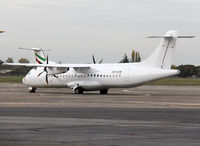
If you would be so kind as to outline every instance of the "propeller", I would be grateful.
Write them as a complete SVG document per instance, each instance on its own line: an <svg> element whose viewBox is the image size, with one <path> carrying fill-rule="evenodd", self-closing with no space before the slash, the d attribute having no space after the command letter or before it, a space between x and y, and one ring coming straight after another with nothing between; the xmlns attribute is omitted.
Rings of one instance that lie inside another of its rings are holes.
<svg viewBox="0 0 200 146"><path fill-rule="evenodd" d="M54 77L58 78L58 76L54 75L53 74Z"/></svg>
<svg viewBox="0 0 200 146"><path fill-rule="evenodd" d="M93 63L96 64L96 61L94 55L92 54ZM99 64L101 64L103 60L104 59L100 60Z"/></svg>
<svg viewBox="0 0 200 146"><path fill-rule="evenodd" d="M44 70L40 73L39 73L37 77L38 77L45 72L46 72L46 76L45 77L47 85L48 83L48 74L47 67L44 67ZM48 53L46 59L46 63L48 66L49 61L48 60Z"/></svg>
<svg viewBox="0 0 200 146"><path fill-rule="evenodd" d="M45 72L46 72L46 76L45 77L47 85L49 83L48 80L48 72L47 67L44 67L44 70L40 73L39 73L37 77L38 77ZM48 53L46 59L46 64L49 64ZM54 75L53 76L53 77L58 78L58 76Z"/></svg>
<svg viewBox="0 0 200 146"><path fill-rule="evenodd" d="M101 59L99 63L100 65L102 63L103 59Z"/></svg>
<svg viewBox="0 0 200 146"><path fill-rule="evenodd" d="M93 63L96 64L95 58L93 54L92 55Z"/></svg>

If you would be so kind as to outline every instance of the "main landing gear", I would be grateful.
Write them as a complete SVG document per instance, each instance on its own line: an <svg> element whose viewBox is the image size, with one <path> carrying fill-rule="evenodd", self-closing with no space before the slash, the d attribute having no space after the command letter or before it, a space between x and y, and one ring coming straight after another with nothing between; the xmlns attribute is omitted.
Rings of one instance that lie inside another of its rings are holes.
<svg viewBox="0 0 200 146"><path fill-rule="evenodd" d="M104 90L100 90L100 94L107 94L108 93L108 89L102 89Z"/></svg>
<svg viewBox="0 0 200 146"><path fill-rule="evenodd" d="M75 94L83 94L84 90L80 87L79 87L74 90L75 92ZM108 93L108 89L102 89L101 91L100 89L100 94L107 94Z"/></svg>
<svg viewBox="0 0 200 146"><path fill-rule="evenodd" d="M84 90L80 87L79 87L74 90L75 92L75 94L83 94Z"/></svg>
<svg viewBox="0 0 200 146"><path fill-rule="evenodd" d="M29 93L35 93L36 92L36 88L34 87L29 87L28 90L29 88Z"/></svg>

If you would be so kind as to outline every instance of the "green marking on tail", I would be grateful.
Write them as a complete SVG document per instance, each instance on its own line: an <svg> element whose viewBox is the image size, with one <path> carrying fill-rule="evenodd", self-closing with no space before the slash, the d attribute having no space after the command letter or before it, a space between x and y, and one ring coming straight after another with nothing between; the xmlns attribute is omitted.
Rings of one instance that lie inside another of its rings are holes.
<svg viewBox="0 0 200 146"><path fill-rule="evenodd" d="M45 61L46 61L46 59L40 56L36 53L35 54L40 60Z"/></svg>

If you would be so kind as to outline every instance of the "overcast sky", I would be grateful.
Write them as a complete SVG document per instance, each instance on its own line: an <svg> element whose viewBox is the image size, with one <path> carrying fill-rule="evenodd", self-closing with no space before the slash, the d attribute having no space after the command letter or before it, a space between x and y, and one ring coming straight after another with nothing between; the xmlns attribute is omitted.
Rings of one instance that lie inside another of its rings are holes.
<svg viewBox="0 0 200 146"><path fill-rule="evenodd" d="M34 60L33 52L19 50L18 47L26 47L28 48L37 47L45 49L51 49L49 56L50 60L61 61L67 63L92 63L91 54L95 54L97 60L104 59L104 63L114 63L120 61L124 53L130 56L132 49L139 51L143 60L156 48L160 40L158 39L147 39L144 37L151 35L162 35L168 30L173 29L177 29L180 35L200 35L200 0L0 0L0 30L4 30L7 32L0 35L0 59L4 60L8 57L12 57L16 61L21 57L25 57L32 61ZM178 40L173 63L177 65L180 64L191 64L200 65L200 37L193 39Z"/></svg>

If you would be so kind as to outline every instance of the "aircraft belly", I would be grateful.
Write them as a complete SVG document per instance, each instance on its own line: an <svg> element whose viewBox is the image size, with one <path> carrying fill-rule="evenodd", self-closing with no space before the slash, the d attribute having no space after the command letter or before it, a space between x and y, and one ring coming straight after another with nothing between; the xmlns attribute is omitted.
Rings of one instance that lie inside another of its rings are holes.
<svg viewBox="0 0 200 146"><path fill-rule="evenodd" d="M101 89L103 87L101 83L98 81L92 81L82 80L78 80L76 81L71 81L66 84L67 87L74 88L74 86L79 86L85 90L94 90Z"/></svg>

